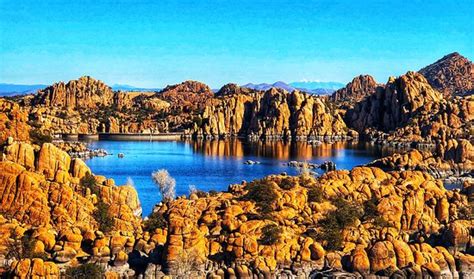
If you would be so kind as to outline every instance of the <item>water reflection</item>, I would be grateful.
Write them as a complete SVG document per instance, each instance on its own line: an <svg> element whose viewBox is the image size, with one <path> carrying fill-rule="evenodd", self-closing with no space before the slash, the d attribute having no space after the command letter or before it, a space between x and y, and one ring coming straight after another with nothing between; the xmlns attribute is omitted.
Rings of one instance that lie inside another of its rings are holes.
<svg viewBox="0 0 474 279"><path fill-rule="evenodd" d="M206 156L223 157L232 157L241 158L251 156L270 158L281 160L310 160L314 158L326 158L343 156L345 151L348 149L364 151L371 156L378 157L393 154L396 150L390 148L377 146L366 142L341 142L314 144L306 142L288 142L280 141L252 142L244 141L237 139L231 139L227 140L199 141L191 141L185 142L193 147L194 152L202 154Z"/></svg>

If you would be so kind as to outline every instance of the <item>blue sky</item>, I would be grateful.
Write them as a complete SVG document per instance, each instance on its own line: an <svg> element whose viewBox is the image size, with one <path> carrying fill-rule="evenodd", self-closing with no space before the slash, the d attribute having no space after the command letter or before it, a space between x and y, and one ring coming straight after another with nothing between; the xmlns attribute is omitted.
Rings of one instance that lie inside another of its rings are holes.
<svg viewBox="0 0 474 279"><path fill-rule="evenodd" d="M385 82L390 75L400 75L409 70L416 70L455 50L473 60L474 0L442 1L380 1L295 0L291 1L273 0L266 1L254 0L232 1L216 0L170 1L166 0L150 1L116 1L0 0L0 82L29 84L38 83L48 84L56 81L73 79L83 75L90 75L111 84L119 83L147 87L160 87L190 79L202 81L215 88L229 82L235 83L313 80L348 82L357 74L372 74L379 82Z"/></svg>

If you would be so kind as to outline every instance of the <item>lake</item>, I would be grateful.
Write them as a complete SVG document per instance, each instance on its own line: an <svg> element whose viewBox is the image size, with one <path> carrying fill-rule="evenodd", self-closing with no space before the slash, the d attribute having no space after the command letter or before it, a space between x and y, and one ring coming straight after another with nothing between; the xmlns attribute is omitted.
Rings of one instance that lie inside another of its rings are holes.
<svg viewBox="0 0 474 279"><path fill-rule="evenodd" d="M125 185L130 178L138 192L143 209L143 216L149 215L154 205L161 201L161 195L152 181L151 172L165 168L176 181L176 195L188 195L191 186L203 191L214 190L218 191L227 190L229 184L240 183L244 180L249 181L272 174L278 174L284 172L293 175L297 174L297 170L284 164L292 160L320 163L327 161L332 161L336 163L338 169L350 169L355 166L364 164L376 159L388 152L379 148L363 143L340 142L331 144L324 143L316 146L302 142L287 143L281 142L245 142L238 140L229 140L225 141L96 141L88 142L91 149L102 148L113 154L105 157L97 157L86 160L87 165L91 168L94 174L102 175L114 179L117 185ZM251 165L243 164L248 160L258 161L261 163ZM124 158L118 158L117 153L124 153ZM319 175L323 171L318 170Z"/></svg>

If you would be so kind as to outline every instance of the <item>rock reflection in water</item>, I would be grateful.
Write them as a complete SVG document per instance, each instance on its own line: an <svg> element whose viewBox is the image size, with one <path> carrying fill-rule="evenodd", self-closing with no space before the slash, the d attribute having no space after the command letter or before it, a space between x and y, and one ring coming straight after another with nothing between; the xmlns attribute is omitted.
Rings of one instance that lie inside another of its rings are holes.
<svg viewBox="0 0 474 279"><path fill-rule="evenodd" d="M337 157L347 149L365 150L369 155L374 156L387 155L392 154L395 150L378 146L364 142L341 142L314 144L306 142L286 142L282 141L252 142L243 141L238 139L231 140L191 141L187 142L192 145L195 152L208 156L234 157L241 158L247 156L251 156L271 158L279 160L291 160L295 159L302 160L310 160L316 158L324 158Z"/></svg>

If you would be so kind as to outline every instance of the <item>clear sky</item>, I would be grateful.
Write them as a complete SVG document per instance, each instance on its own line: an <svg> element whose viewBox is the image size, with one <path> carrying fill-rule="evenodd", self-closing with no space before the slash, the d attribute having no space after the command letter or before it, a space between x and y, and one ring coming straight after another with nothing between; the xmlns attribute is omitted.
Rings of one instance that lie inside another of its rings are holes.
<svg viewBox="0 0 474 279"><path fill-rule="evenodd" d="M190 79L202 81L215 88L229 82L235 83L313 80L349 82L357 74L372 74L379 82L385 82L390 75L400 75L409 70L417 70L451 52L456 51L473 60L474 0L385 1L379 0L350 1L324 0L270 0L266 1L254 0L231 1L217 0L170 1L166 0L144 1L136 0L77 1L69 0L0 0L0 82L27 84L49 84L56 81L74 79L85 74L103 80L111 85L115 83L146 87L160 87Z"/></svg>

